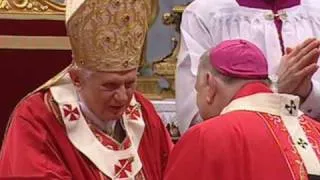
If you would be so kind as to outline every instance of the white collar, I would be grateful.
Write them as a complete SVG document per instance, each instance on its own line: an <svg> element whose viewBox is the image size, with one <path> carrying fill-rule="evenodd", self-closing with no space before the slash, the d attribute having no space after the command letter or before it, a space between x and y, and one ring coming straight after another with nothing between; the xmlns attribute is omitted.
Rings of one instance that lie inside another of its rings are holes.
<svg viewBox="0 0 320 180"><path fill-rule="evenodd" d="M256 94L239 98L233 100L222 110L221 114L224 114L231 111L240 110L244 110L261 112L279 116L283 115L290 116L297 116L295 117L302 115L302 112L298 110L299 108L299 101L300 101L299 97L291 95L286 94L268 93L258 93ZM289 110L293 110L291 114Z"/></svg>
<svg viewBox="0 0 320 180"><path fill-rule="evenodd" d="M130 139L131 143L130 147L124 150L115 151L107 148L99 141L90 129L80 109L79 99L72 83L71 82L53 86L50 89L51 93L54 99L58 104L61 115L66 128L68 138L73 145L77 149L90 160L94 163L99 170L112 179L119 179L119 171L126 175L125 179L133 179L137 173L141 171L142 167L142 163L138 153L139 146L144 130L145 126L140 106L133 95L130 105L122 117L124 125L126 129L129 140ZM68 78L67 74L64 78Z"/></svg>

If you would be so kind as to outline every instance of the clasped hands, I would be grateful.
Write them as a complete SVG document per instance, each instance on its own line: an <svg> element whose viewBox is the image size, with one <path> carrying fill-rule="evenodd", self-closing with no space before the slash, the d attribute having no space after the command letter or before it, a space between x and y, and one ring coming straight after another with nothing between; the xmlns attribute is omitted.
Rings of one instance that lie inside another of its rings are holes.
<svg viewBox="0 0 320 180"><path fill-rule="evenodd" d="M277 74L278 78L277 87L279 93L284 93L296 95L301 98L301 103L307 98L310 93L312 89L312 83L311 79L312 77L318 69L320 65L317 65L320 53L320 41L314 38L311 38L306 40L302 43L293 48L286 48L285 53L281 59L281 62Z"/></svg>

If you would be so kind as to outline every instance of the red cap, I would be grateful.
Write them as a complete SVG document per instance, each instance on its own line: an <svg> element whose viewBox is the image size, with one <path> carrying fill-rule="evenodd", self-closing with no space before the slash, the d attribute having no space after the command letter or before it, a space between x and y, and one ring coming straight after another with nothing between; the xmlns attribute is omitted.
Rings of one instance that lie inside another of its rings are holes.
<svg viewBox="0 0 320 180"><path fill-rule="evenodd" d="M230 40L224 41L215 47L210 50L210 61L212 66L218 71L222 74L226 76L247 79L264 79L268 77L268 64L266 59L261 50L255 45L245 40L241 40Z"/></svg>

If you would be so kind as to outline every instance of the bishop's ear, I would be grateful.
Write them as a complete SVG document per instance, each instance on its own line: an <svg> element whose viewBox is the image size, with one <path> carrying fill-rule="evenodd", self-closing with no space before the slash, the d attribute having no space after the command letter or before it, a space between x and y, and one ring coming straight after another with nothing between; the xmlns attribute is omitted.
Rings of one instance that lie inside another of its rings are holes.
<svg viewBox="0 0 320 180"><path fill-rule="evenodd" d="M206 75L206 84L208 93L207 94L206 100L208 104L212 104L214 100L214 98L216 94L216 91L217 87L216 89L217 82L215 78L214 77L211 72L207 72Z"/></svg>

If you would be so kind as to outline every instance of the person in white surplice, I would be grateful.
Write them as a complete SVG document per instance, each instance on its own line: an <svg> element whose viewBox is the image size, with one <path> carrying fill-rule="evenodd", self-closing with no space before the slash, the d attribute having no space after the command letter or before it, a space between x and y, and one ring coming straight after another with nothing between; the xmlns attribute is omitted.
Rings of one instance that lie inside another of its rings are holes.
<svg viewBox="0 0 320 180"><path fill-rule="evenodd" d="M298 95L301 99L301 109L308 115L314 118L320 118L320 72L317 71L319 63L319 46L320 42L316 38L320 38L320 4L318 0L220 0L195 0L185 10L182 17L181 28L181 45L178 57L176 79L177 116L178 126L181 133L183 133L191 126L201 121L196 104L196 92L194 88L199 61L200 56L211 47L215 46L224 40L241 38L248 40L258 46L264 53L268 61L270 78L274 81L279 92L287 93Z"/></svg>

